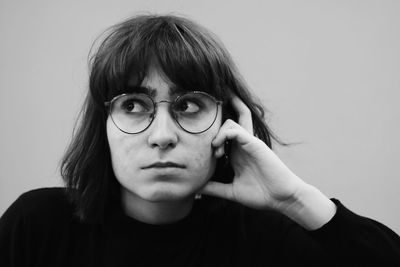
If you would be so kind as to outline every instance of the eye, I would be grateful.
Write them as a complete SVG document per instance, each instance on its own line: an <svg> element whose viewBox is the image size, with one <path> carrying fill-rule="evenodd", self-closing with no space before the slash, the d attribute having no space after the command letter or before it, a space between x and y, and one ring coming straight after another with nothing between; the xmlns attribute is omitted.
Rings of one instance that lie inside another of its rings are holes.
<svg viewBox="0 0 400 267"><path fill-rule="evenodd" d="M174 108L176 112L180 113L184 113L191 114L196 113L200 111L201 107L200 103L196 102L196 100L194 99L183 99L179 101L178 101L175 106Z"/></svg>
<svg viewBox="0 0 400 267"><path fill-rule="evenodd" d="M121 103L120 107L122 110L123 111L127 113L145 113L151 111L150 105L141 99L132 97L127 99L126 99Z"/></svg>

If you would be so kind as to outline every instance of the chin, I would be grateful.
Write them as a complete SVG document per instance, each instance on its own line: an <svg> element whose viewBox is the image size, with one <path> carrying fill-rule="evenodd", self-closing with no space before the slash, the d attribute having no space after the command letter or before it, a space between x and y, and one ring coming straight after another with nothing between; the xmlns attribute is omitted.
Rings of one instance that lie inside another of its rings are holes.
<svg viewBox="0 0 400 267"><path fill-rule="evenodd" d="M143 191L138 195L145 200L152 202L161 202L180 201L192 198L195 194L195 190L190 190L186 188L182 188L181 186L173 185L167 185L163 184L165 185L156 185Z"/></svg>

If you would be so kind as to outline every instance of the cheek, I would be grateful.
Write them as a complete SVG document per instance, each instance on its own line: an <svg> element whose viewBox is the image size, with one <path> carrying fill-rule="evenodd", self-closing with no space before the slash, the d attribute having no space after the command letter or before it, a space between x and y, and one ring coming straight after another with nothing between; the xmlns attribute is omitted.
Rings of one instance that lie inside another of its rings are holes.
<svg viewBox="0 0 400 267"><path fill-rule="evenodd" d="M119 131L118 133L116 128L115 130L116 127L114 127L112 122L110 118L108 118L107 123L107 137L110 150L112 158L113 158L122 153L122 151L121 151L124 146L120 145L123 141L121 137Z"/></svg>
<svg viewBox="0 0 400 267"><path fill-rule="evenodd" d="M201 151L197 150L195 154L193 156L192 162L194 163L193 166L196 172L205 172L203 171L209 169L212 164L212 154L205 151Z"/></svg>
<svg viewBox="0 0 400 267"><path fill-rule="evenodd" d="M129 136L126 135L120 131L114 126L112 121L108 118L107 125L107 137L110 150L112 166L117 177L122 173L126 172L129 165L130 169L136 161L132 157L136 153L131 153L132 149L134 151L138 149L135 140Z"/></svg>
<svg viewBox="0 0 400 267"><path fill-rule="evenodd" d="M201 184L203 184L211 178L215 170L216 163L216 159L213 154L211 146L211 141L206 143L204 142L200 142L196 144L194 142L194 148L193 146L190 159L191 165L190 176L196 181Z"/></svg>
<svg viewBox="0 0 400 267"><path fill-rule="evenodd" d="M191 148L192 153L189 153L192 155L191 160L194 164L192 166L197 170L194 170L204 175L205 172L210 173L211 171L211 176L214 171L215 164L217 159L214 155L214 150L211 144L212 141L216 135L218 131L216 130L205 136L202 136L192 143L193 144ZM219 129L219 127L216 128Z"/></svg>

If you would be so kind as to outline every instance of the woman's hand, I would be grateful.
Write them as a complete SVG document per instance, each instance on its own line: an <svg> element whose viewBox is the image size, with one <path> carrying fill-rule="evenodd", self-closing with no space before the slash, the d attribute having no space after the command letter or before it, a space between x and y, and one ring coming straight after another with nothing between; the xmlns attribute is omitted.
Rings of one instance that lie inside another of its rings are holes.
<svg viewBox="0 0 400 267"><path fill-rule="evenodd" d="M287 215L309 229L319 227L321 223L309 222L304 222L307 218L302 217L311 215L309 208L318 209L310 211L319 213L319 209L325 209L329 206L332 212L324 215L323 223L327 222L326 217L331 218L336 210L334 204L326 197L315 188L307 184L293 173L277 156L265 143L253 135L253 129L251 113L247 106L236 96L232 98L232 104L238 115L238 123L231 120L225 121L212 143L215 148L215 153L216 157L220 157L224 155L224 144L228 139L232 144L231 151L229 156L235 175L232 184L225 184L213 181L209 181L203 189L202 193L224 198L235 201L252 208L261 209L275 209ZM323 201L320 203L311 204L315 201ZM309 207L308 208L307 204L314 205ZM324 214L320 213L317 217Z"/></svg>
<svg viewBox="0 0 400 267"><path fill-rule="evenodd" d="M262 141L253 135L252 117L249 108L237 97L232 98L232 104L238 115L239 123L229 120L225 121L221 127L219 132L211 144L216 148L215 153L218 158L224 155L224 145L227 140L232 141L231 151L229 158L235 174L234 181L230 184L226 184L210 181L203 190L203 193L218 196L239 202L252 208L263 209L272 208L277 209L283 203L290 200L304 183L290 171L268 146Z"/></svg>

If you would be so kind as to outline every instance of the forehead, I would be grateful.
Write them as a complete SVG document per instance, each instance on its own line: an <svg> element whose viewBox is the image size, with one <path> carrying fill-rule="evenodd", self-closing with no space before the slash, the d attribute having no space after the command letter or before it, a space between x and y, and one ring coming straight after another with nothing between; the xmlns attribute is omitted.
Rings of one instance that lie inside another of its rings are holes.
<svg viewBox="0 0 400 267"><path fill-rule="evenodd" d="M143 93L147 94L153 97L162 96L160 97L171 96L176 96L191 90L187 88L186 89L172 83L164 73L158 68L154 66L150 66L145 76L140 84L139 83L136 77L132 77L128 82L128 92L132 92Z"/></svg>

